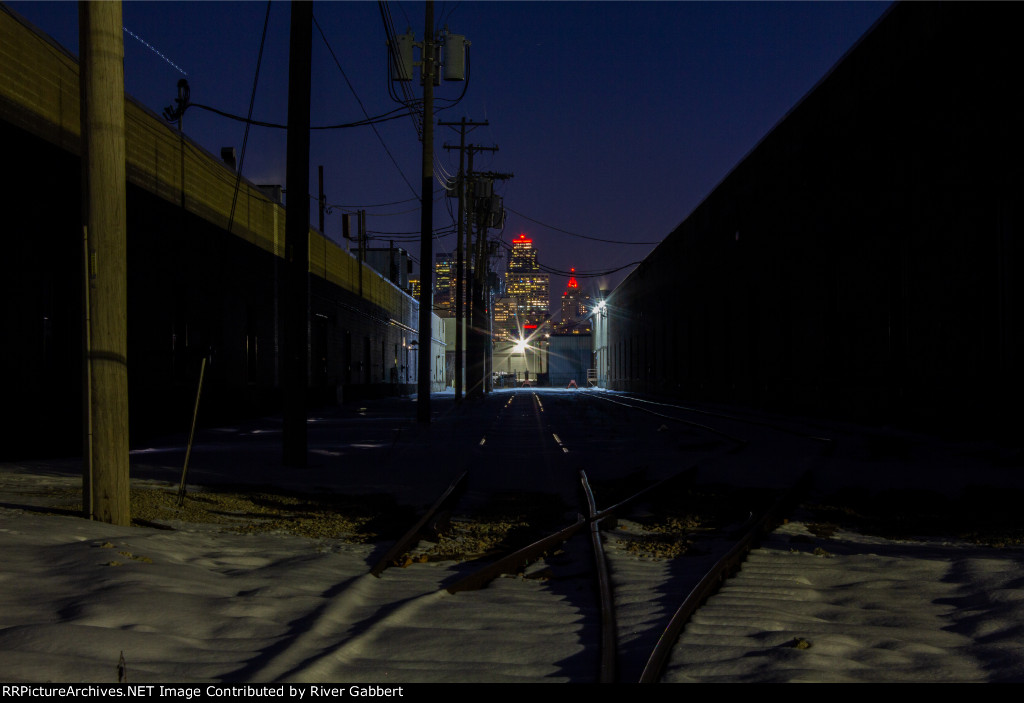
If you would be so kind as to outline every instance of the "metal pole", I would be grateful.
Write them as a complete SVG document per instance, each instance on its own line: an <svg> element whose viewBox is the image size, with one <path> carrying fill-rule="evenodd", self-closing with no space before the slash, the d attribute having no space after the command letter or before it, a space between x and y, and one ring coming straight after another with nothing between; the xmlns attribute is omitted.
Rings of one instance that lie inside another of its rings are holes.
<svg viewBox="0 0 1024 703"><path fill-rule="evenodd" d="M194 442L194 438L203 383L207 358L203 357L201 364L199 379L194 407L193 417L190 431L178 494L178 506L181 507L184 502L188 469L192 447Z"/></svg>

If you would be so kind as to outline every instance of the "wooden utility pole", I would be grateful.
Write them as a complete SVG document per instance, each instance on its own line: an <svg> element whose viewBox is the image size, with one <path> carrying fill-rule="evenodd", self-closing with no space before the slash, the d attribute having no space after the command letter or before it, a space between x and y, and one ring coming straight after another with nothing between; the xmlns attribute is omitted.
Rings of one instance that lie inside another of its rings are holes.
<svg viewBox="0 0 1024 703"><path fill-rule="evenodd" d="M304 467L307 460L307 391L309 372L309 248L309 170L312 16L312 3L307 0L293 0L291 7L286 179L287 197L285 243L285 272L284 303L281 307L283 338L284 421L283 426L283 461L286 466Z"/></svg>
<svg viewBox="0 0 1024 703"><path fill-rule="evenodd" d="M430 423L431 370L433 365L432 324L433 290L433 251L432 247L433 227L433 99L434 73L437 69L434 57L434 0L427 0L421 74L424 90L421 208L421 237L420 258L421 280L419 320L419 347L417 389L417 420L421 423Z"/></svg>
<svg viewBox="0 0 1024 703"><path fill-rule="evenodd" d="M484 350L479 334L480 330L477 324L482 302L479 298L478 282L479 266L477 253L479 245L479 226L477 246L473 246L473 224L477 222L477 199L473 191L467 210L469 227L466 245L467 307L466 372L466 398L480 398L483 393L483 376L482 363ZM475 192L475 173L473 169L474 154L479 151L498 151L498 147L482 147L469 144L466 148L468 155L468 168L466 176L468 182ZM470 270L472 260L472 273Z"/></svg>
<svg viewBox="0 0 1024 703"><path fill-rule="evenodd" d="M480 147L471 144L468 148L470 156L468 178L474 189L472 204L469 208L472 215L471 222L475 221L477 226L477 238L474 250L474 269L471 288L470 321L467 343L467 398L478 398L490 389L488 382L488 371L490 340L490 317L485 297L489 299L488 290L488 254L487 232L490 226L493 181L511 178L513 174L487 172L479 173L472 170L473 154L477 151L497 151L498 147ZM482 191L477 192L478 183L486 186Z"/></svg>
<svg viewBox="0 0 1024 703"><path fill-rule="evenodd" d="M87 517L117 525L130 525L130 498L128 441L127 317L126 192L122 6L120 2L79 2L80 81L83 218L86 230L84 253L85 296L84 423L83 512Z"/></svg>
<svg viewBox="0 0 1024 703"><path fill-rule="evenodd" d="M467 344L467 398L481 398L485 390L485 375L484 304L483 294L485 279L484 263L481 253L487 230L483 223L483 218L475 205L471 210L471 221L476 223L477 237L473 253L474 257L473 274L471 278L471 295L472 299L471 314Z"/></svg>
<svg viewBox="0 0 1024 703"><path fill-rule="evenodd" d="M468 121L463 117L459 123L438 121L438 126L460 126L460 132L460 161L458 177L458 214L455 277L456 281L456 303L455 308L456 330L455 377L455 399L461 401L463 392L464 308L465 273L466 263L463 256L463 244L466 207L465 156L467 149L465 142L467 126L489 126L489 121L478 122ZM445 145L446 149L455 148Z"/></svg>

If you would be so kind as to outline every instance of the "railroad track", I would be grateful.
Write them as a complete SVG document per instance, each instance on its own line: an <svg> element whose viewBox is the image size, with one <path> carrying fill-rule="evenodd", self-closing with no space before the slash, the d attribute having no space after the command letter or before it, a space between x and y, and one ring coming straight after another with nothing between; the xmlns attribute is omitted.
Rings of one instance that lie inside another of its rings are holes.
<svg viewBox="0 0 1024 703"><path fill-rule="evenodd" d="M798 680L816 665L819 678L832 675L821 659L850 644L845 623L856 623L873 638L903 642L898 626L878 635L870 606L866 623L839 584L888 576L840 573L877 532L840 536L830 545L831 531L857 528L826 511L856 503L807 503L797 523L774 532L746 559L744 550L786 514L784 496L802 473L785 469L829 450L834 443L814 428L804 433L796 422L662 404L616 393L615 402L585 391L547 394L522 391L500 394L466 408L458 422L435 424L433 432L409 423L380 449L380 474L352 471L371 489L399 477L394 495L412 496L409 486L426 486L431 509L416 518L407 501L382 500L372 517L376 524L347 539L324 539L310 556L308 546L266 571L261 587L239 592L243 619L256 623L272 608L276 622L259 626L272 634L225 678L240 681L535 681L545 678L570 681ZM449 539L502 521L506 532L485 548L468 548L469 541ZM448 453L424 467L430 474L389 473L393 463L412 467L411 459L443 445ZM282 568L310 574L309 587L281 589L274 581ZM394 545L360 542L397 524L408 526L407 538ZM845 468L854 438L840 433L843 443L837 466ZM927 634L930 615L905 620ZM353 493L335 506L341 513L365 494ZM727 577L729 583L706 606L700 603ZM227 560L216 574L230 577L239 572ZM393 425L384 421L380 437L391 438ZM732 480L745 468L747 484ZM888 594L879 590L879 602L888 605ZM913 577L904 588L916 593Z"/></svg>
<svg viewBox="0 0 1024 703"><path fill-rule="evenodd" d="M372 577L390 579L395 568L422 569L440 561L458 564L439 579L437 592L411 597L405 607L447 594L466 600L498 579L526 582L544 579L550 584L565 578L580 607L596 625L588 626L594 633L587 648L595 664L590 674L576 673L571 680L626 681L658 681L674 641L691 614L738 565L759 536L774 526L792 493L773 490L767 505L763 491L751 505L751 493L740 491L728 498L747 502L730 513L743 519L716 518L716 525L700 529L701 574L669 579L675 583L656 583L654 589L679 594L679 602L662 608L670 615L649 623L638 637L636 618L626 619L630 632L621 645L615 594L638 590L625 573L611 574L609 564L622 561L625 550L619 547L617 558L609 559L604 541L610 537L623 543L618 521L640 515L647 523L668 522L667 516L655 514L666 507L665 495L691 490L697 465L731 454L742 453L749 442L734 429L727 430L673 416L680 408L656 411L660 419L682 424L703 436L698 459L625 495L620 476L606 474L595 492L580 459L575 444L582 436L578 422L586 419L587 409L577 404L595 402L581 393L571 400L529 391L506 394L493 422L476 442L465 468L410 530L369 569ZM430 544L440 544L448 534L482 522L488 498L517 488L527 497L556 496L543 518L523 531L517 540L501 540L496 548L455 553L450 547L430 556ZM524 490L515 475L525 453L544 477L544 491ZM365 625L365 632L388 626L399 616L390 606ZM615 400L627 412L650 412L631 397ZM579 584L581 571L594 583ZM558 529L551 529L560 512L563 519ZM533 437L535 444L523 447L524 437ZM580 547L584 535L589 535L589 548ZM721 418L742 423L742 418ZM742 534L734 534L744 521ZM602 530L610 526L618 535Z"/></svg>

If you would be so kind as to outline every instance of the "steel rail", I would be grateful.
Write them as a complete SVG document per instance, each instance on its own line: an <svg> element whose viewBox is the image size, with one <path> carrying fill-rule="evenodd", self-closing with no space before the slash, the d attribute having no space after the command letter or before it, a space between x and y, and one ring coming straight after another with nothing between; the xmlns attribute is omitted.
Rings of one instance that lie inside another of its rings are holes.
<svg viewBox="0 0 1024 703"><path fill-rule="evenodd" d="M680 410L687 412L732 420L741 423L766 427L782 432L824 443L834 443L834 438L820 436L783 426L779 424L760 419L746 418L730 413L650 400L636 395L621 394L622 397L642 403ZM603 397L601 394L593 393L599 397Z"/></svg>
<svg viewBox="0 0 1024 703"><path fill-rule="evenodd" d="M599 683L615 683L617 678L617 652L618 648L617 627L608 563L604 551L600 534L600 520L594 518L597 513L595 500L585 471L579 470L581 485L588 507L588 518L592 548L598 583L601 612L601 657L599 677Z"/></svg>
<svg viewBox="0 0 1024 703"><path fill-rule="evenodd" d="M421 530L427 523L441 508L460 486L469 473L468 469L462 472L441 495L415 525L400 538L392 547L370 570L370 574L379 577L384 570L399 556L404 553L413 542L417 540Z"/></svg>
<svg viewBox="0 0 1024 703"><path fill-rule="evenodd" d="M595 392L594 396L611 403L650 414L665 419L693 426L726 438L736 443L739 449L747 444L747 440L735 436L731 434L707 425L661 413L645 408L621 402L607 397L603 394L596 394Z"/></svg>
<svg viewBox="0 0 1024 703"><path fill-rule="evenodd" d="M583 528L589 522L581 515L577 522L555 533L502 558L490 565L457 581L445 589L452 594L462 591L478 590L502 574L517 572L526 564L534 560L553 547L566 541Z"/></svg>
<svg viewBox="0 0 1024 703"><path fill-rule="evenodd" d="M445 589L454 594L461 591L476 590L482 588L501 574L517 572L530 562L538 558L553 547L566 541L587 524L587 519L580 515L575 523L501 558L494 562L458 580ZM536 422L539 441L543 446L545 431L541 415L543 408L536 393L531 393L529 398L534 420ZM527 396L519 393L514 393L502 409L504 412L516 399ZM543 451L544 459L550 469L551 456Z"/></svg>
<svg viewBox="0 0 1024 703"><path fill-rule="evenodd" d="M597 512L591 517L591 521L598 521L613 514L631 505L638 500L657 490L677 481L684 479L693 484L696 477L698 463L692 466L687 469L660 480L624 499L612 506Z"/></svg>
<svg viewBox="0 0 1024 703"><path fill-rule="evenodd" d="M758 540L777 526L782 512L790 507L798 496L810 488L812 473L807 471L755 521L751 527L737 542L705 575L691 591L675 613L656 644L640 677L640 683L654 683L659 680L672 649L684 627L697 609L718 590L727 578L735 571Z"/></svg>

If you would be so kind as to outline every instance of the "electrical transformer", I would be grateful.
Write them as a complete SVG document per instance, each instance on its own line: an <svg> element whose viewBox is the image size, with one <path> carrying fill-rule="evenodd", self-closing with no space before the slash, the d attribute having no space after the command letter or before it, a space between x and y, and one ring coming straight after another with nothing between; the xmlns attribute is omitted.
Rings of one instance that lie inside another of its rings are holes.
<svg viewBox="0 0 1024 703"><path fill-rule="evenodd" d="M411 31L405 34L396 36L394 45L389 52L389 63L391 70L391 77L393 81L411 81L414 68L413 51L415 36Z"/></svg>
<svg viewBox="0 0 1024 703"><path fill-rule="evenodd" d="M465 81L465 55L467 43L464 35L450 33L445 35L444 46L444 80L449 81Z"/></svg>

